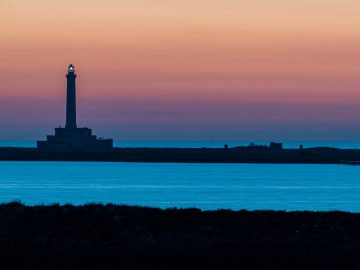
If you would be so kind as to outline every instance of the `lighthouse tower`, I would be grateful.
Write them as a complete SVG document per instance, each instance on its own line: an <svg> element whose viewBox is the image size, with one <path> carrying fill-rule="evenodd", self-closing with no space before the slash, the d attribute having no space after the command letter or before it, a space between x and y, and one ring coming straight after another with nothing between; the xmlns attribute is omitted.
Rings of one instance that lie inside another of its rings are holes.
<svg viewBox="0 0 360 270"><path fill-rule="evenodd" d="M77 127L76 118L76 76L74 67L72 64L68 67L67 76L66 74L67 82L66 114L66 121L65 128L61 127L55 129L55 135L48 135L46 141L37 141L37 149L42 152L77 152L75 153L84 152L107 152L113 149L113 139L98 139L96 135L92 135L92 130L86 127L80 128Z"/></svg>
<svg viewBox="0 0 360 270"><path fill-rule="evenodd" d="M66 111L66 126L64 126L68 129L75 129L77 128L76 121L76 84L75 82L76 78L75 69L73 65L71 64L68 68L68 72L66 76L67 80L67 90Z"/></svg>

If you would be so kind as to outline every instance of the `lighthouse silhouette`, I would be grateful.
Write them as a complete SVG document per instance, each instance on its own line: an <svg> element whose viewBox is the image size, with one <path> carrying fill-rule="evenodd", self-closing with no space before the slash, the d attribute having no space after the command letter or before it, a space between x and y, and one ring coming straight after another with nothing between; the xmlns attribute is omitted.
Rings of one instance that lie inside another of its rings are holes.
<svg viewBox="0 0 360 270"><path fill-rule="evenodd" d="M73 65L71 64L68 68L68 72L66 76L67 80L67 90L66 111L66 125L65 127L69 129L73 129L77 128L76 119L76 78L75 69Z"/></svg>
<svg viewBox="0 0 360 270"><path fill-rule="evenodd" d="M65 128L60 127L55 129L55 135L48 135L46 141L37 141L37 150L44 152L102 152L111 151L113 148L113 139L99 139L94 135L92 135L92 130L86 127L80 128L77 127L76 110L76 80L75 67L71 64L68 68L66 76L67 80L66 114L66 121Z"/></svg>

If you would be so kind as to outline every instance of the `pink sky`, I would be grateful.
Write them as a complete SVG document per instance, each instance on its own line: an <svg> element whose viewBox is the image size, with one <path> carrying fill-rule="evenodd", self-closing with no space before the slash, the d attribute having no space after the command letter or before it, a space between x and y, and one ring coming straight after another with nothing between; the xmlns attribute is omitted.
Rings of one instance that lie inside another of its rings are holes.
<svg viewBox="0 0 360 270"><path fill-rule="evenodd" d="M64 123L65 71L70 62L75 65L78 76L79 125L94 127L98 135L113 137L117 140L254 140L357 140L360 136L360 57L360 2L356 0L271 0L267 1L253 0L185 0L181 1L169 0L71 0L54 1L40 0L2 0L0 4L0 96L1 102L0 139L40 139L54 127Z"/></svg>

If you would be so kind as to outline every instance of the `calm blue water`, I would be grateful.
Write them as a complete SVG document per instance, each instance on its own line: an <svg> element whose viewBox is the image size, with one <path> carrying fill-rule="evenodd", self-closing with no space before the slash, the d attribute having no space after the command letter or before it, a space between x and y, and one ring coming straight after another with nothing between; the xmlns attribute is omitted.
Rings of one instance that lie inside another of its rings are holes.
<svg viewBox="0 0 360 270"><path fill-rule="evenodd" d="M79 204L91 202L114 203L163 207L197 207L203 209L217 209L221 208L242 209L322 210L339 210L360 212L360 166L332 165L284 165L262 164L165 164L151 163L49 162L0 162L0 202L6 202L16 200L20 200L28 204L49 204L54 202Z"/></svg>

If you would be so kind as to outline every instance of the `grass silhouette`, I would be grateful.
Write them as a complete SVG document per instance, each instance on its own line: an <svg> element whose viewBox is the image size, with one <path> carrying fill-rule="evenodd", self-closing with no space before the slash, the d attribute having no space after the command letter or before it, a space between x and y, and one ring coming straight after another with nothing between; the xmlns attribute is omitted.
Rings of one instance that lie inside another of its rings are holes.
<svg viewBox="0 0 360 270"><path fill-rule="evenodd" d="M232 211L228 210L204 211L197 209L162 209L106 204L90 204L79 206L54 204L49 206L25 206L20 201L0 205L0 269L7 269L144 269L302 269L359 269L360 261L360 214L341 212L293 212L271 211Z"/></svg>

